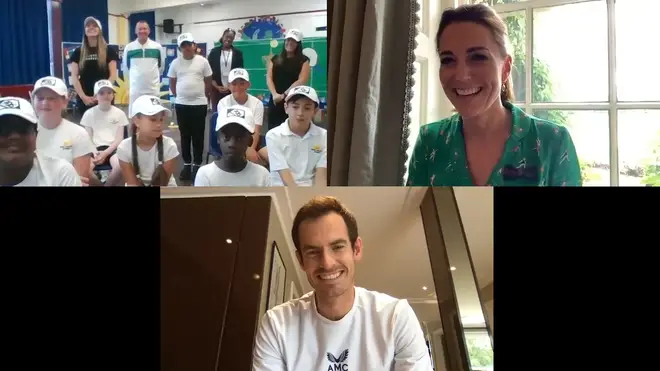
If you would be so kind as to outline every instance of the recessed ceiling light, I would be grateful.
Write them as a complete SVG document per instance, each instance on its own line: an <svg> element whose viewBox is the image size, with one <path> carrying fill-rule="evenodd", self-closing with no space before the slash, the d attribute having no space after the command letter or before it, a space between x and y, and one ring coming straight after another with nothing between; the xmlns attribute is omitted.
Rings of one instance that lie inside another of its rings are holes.
<svg viewBox="0 0 660 371"><path fill-rule="evenodd" d="M451 271L455 271L456 269L456 267L452 266L450 268Z"/></svg>
<svg viewBox="0 0 660 371"><path fill-rule="evenodd" d="M421 288L425 291L428 289L426 288L428 287L424 286Z"/></svg>
<svg viewBox="0 0 660 371"><path fill-rule="evenodd" d="M227 244L231 244L232 242L232 240L230 239L226 239Z"/></svg>

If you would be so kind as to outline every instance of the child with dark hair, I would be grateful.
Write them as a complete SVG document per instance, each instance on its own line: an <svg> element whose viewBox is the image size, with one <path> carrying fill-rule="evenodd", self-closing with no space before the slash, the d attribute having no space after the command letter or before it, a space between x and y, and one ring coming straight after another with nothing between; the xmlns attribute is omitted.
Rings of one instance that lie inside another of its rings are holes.
<svg viewBox="0 0 660 371"><path fill-rule="evenodd" d="M173 174L176 165L175 160L179 153L175 140L163 135L163 130L165 118L171 116L171 111L162 106L160 99L154 96L144 95L134 101L130 117L135 125L132 136L122 141L117 148L117 152L123 176L128 186L177 186Z"/></svg>
<svg viewBox="0 0 660 371"><path fill-rule="evenodd" d="M266 143L268 151L269 164L273 185L296 186L327 186L327 131L315 125L312 120L319 108L319 100L315 89L301 85L290 90L285 100L285 108L289 118L280 125L269 131L266 136Z"/></svg>
<svg viewBox="0 0 660 371"><path fill-rule="evenodd" d="M235 186L248 187L271 186L269 173L267 169L248 160L246 154L247 149L252 145L254 138L255 124L252 111L248 108L239 104L219 109L217 123L215 128L218 133L217 138L222 154L221 158L200 168L195 179L194 186Z"/></svg>

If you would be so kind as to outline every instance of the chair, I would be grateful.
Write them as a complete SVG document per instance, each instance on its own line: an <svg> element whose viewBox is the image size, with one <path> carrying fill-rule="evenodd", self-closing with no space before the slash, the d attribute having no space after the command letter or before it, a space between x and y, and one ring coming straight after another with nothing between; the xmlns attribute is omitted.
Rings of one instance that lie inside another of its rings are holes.
<svg viewBox="0 0 660 371"><path fill-rule="evenodd" d="M216 112L210 117L209 124L209 134L208 138L209 138L208 150L206 158L206 163L209 163L210 156L214 156L216 158L223 156L217 142L217 133L215 129L216 123L218 117L218 113Z"/></svg>

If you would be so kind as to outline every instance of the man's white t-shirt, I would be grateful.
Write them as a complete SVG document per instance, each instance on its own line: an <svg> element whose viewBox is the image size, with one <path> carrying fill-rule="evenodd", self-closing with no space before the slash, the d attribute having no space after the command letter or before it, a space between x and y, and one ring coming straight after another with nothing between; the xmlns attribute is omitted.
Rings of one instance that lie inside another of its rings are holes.
<svg viewBox="0 0 660 371"><path fill-rule="evenodd" d="M223 108L238 105L245 107L251 111L254 117L254 121L255 126L261 127L263 124L264 111L264 107L262 101L250 94L247 94L248 98L244 104L239 104L234 98L232 93L219 101L217 107L217 112L221 112Z"/></svg>
<svg viewBox="0 0 660 371"><path fill-rule="evenodd" d="M215 187L219 186L240 187L267 187L271 185L270 175L268 170L264 167L248 161L246 167L239 172L234 173L225 171L221 169L213 162L199 168L195 178L194 186L210 186Z"/></svg>
<svg viewBox="0 0 660 371"><path fill-rule="evenodd" d="M320 315L317 310L313 292L273 308L264 315L257 333L254 350L253 371L296 371L301 370L380 371L400 370L413 371L433 371L428 348L419 322L413 310L406 300L397 299L384 294L356 287L353 307L345 317L337 321L332 321Z"/></svg>
<svg viewBox="0 0 660 371"><path fill-rule="evenodd" d="M182 57L176 58L170 65L167 77L176 79L176 94L175 103L185 105L208 105L206 94L204 78L212 76L212 71L209 63L207 59L199 55L195 55L192 59L187 60Z"/></svg>
<svg viewBox="0 0 660 371"><path fill-rule="evenodd" d="M51 157L61 158L72 164L74 159L83 156L96 152L96 148L93 144L87 132L84 128L63 118L62 121L55 129L48 129L38 124L38 132L37 136L36 147L39 152Z"/></svg>
<svg viewBox="0 0 660 371"><path fill-rule="evenodd" d="M295 181L298 186L312 186L316 168L327 168L327 131L311 123L307 133L302 138L291 131L287 120L266 133L266 144L268 151L269 164L273 186L283 186L284 184L279 173L280 170L289 169Z"/></svg>
<svg viewBox="0 0 660 371"><path fill-rule="evenodd" d="M149 185L154 172L158 165L158 154L157 143L155 143L152 148L146 151L137 146L137 155L140 171L140 178L145 185ZM117 149L117 155L119 160L133 165L132 146L132 138L127 138L120 143ZM163 162L166 162L177 157L179 153L176 143L172 138L163 135ZM168 183L169 188L177 186L173 173Z"/></svg>
<svg viewBox="0 0 660 371"><path fill-rule="evenodd" d="M33 166L25 179L15 186L82 186L82 182L73 165L63 159L49 156L40 153L36 153L33 162Z"/></svg>
<svg viewBox="0 0 660 371"><path fill-rule="evenodd" d="M88 110L84 113L80 124L84 127L92 128L92 141L95 147L106 146L110 146L114 141L119 127L127 126L129 123L127 116L122 110L114 106L110 106L109 110L104 111L97 105Z"/></svg>

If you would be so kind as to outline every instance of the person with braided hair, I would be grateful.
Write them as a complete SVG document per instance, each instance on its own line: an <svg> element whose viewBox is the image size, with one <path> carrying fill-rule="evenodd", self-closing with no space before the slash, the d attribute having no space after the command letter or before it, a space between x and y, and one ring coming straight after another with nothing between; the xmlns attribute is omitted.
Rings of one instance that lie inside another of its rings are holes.
<svg viewBox="0 0 660 371"><path fill-rule="evenodd" d="M132 136L122 141L117 148L117 154L122 172L127 186L177 186L173 175L176 164L175 160L180 155L175 141L169 137L163 135L163 129L165 125L165 118L171 116L171 111L164 107L158 97L147 95L143 95L136 99L129 114L134 126Z"/></svg>

